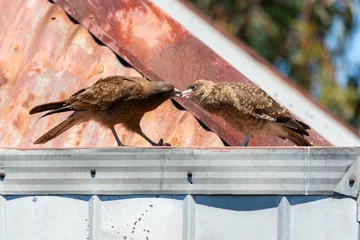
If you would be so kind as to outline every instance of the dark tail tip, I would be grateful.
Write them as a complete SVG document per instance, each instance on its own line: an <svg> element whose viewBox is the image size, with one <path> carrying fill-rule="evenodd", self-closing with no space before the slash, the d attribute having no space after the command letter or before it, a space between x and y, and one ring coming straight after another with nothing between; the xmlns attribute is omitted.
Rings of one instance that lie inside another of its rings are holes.
<svg viewBox="0 0 360 240"><path fill-rule="evenodd" d="M304 137L296 132L295 133L292 129L286 128L286 129L288 133L287 139L288 139L298 146L306 146L315 147L315 144L308 140Z"/></svg>
<svg viewBox="0 0 360 240"><path fill-rule="evenodd" d="M59 101L61 102L54 102L42 104L35 107L30 110L29 113L30 115L41 112L56 109L61 108L66 103L63 101Z"/></svg>
<svg viewBox="0 0 360 240"><path fill-rule="evenodd" d="M42 144L46 142L39 141L42 140L40 138L38 139L33 143L34 145L38 144Z"/></svg>
<svg viewBox="0 0 360 240"><path fill-rule="evenodd" d="M311 127L306 124L298 120L295 121L300 124L303 128L309 130L307 129L311 129L309 128Z"/></svg>
<svg viewBox="0 0 360 240"><path fill-rule="evenodd" d="M43 117L57 113L70 111L74 111L75 110L73 106L71 105L70 105L56 109L53 110L41 116L42 119Z"/></svg>

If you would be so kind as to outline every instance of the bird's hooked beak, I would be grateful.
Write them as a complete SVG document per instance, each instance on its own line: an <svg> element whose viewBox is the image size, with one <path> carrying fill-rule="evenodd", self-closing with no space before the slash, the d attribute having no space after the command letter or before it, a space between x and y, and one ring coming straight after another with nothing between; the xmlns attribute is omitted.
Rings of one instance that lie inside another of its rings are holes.
<svg viewBox="0 0 360 240"><path fill-rule="evenodd" d="M174 88L174 90L171 95L171 97L182 97L182 92L176 88Z"/></svg>
<svg viewBox="0 0 360 240"><path fill-rule="evenodd" d="M185 90L181 93L181 97L184 98L189 98L189 97L191 94L193 90L194 89L188 89L186 90Z"/></svg>

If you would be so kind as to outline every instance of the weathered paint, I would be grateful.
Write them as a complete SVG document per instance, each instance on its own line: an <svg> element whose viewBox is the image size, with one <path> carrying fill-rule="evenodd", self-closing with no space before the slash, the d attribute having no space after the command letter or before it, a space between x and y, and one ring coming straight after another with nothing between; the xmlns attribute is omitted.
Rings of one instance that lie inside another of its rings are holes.
<svg viewBox="0 0 360 240"><path fill-rule="evenodd" d="M106 129L95 123L86 123L78 125L55 139L43 145L32 145L36 139L66 118L68 113L55 115L40 119L40 114L30 116L28 112L33 107L44 102L63 100L73 93L82 88L89 86L100 78L112 75L124 75L141 76L138 72L132 68L121 64L114 53L106 47L99 45L85 28L78 24L74 24L60 7L45 0L26 1L16 0L10 4L5 1L0 1L0 113L0 147L41 147L49 148L70 147L106 147L117 146L110 130ZM223 146L222 141L213 133L202 128L190 113L177 110L171 102L167 101L156 110L145 115L141 123L144 132L155 141L162 137L167 142L174 146ZM128 145L148 146L147 142L141 137L123 129L121 126L116 126L118 133L124 143Z"/></svg>
<svg viewBox="0 0 360 240"><path fill-rule="evenodd" d="M195 80L202 78L217 81L250 81L238 71L208 47L192 35L178 23L152 3L146 0L129 1L121 0L117 1L109 0L100 1L66 0L55 0L65 11L82 24L92 33L114 51L152 80L163 80L173 83L177 88L182 89ZM231 145L240 145L245 135L237 132L222 120L213 116L187 100L180 100L182 105L222 138ZM263 137L259 137L250 140L250 145L266 146L271 145L293 145L290 142L275 138ZM312 130L310 140L319 146L330 144Z"/></svg>

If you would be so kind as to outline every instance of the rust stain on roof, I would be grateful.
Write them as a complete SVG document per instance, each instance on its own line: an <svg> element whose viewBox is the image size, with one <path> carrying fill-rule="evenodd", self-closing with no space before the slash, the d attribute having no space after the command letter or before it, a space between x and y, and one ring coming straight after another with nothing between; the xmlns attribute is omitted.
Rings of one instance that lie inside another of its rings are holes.
<svg viewBox="0 0 360 240"><path fill-rule="evenodd" d="M95 1L71 0L55 0L59 5L74 18L80 22L94 35L146 76L153 80L163 80L172 83L178 88L182 90L196 79L209 79L217 82L226 81L249 81L248 79L191 34L169 16L163 12L154 4L146 0L139 1L111 0ZM188 110L231 145L240 145L245 136L237 132L222 120L204 111L195 104L186 100L177 101ZM293 145L280 139L265 137L259 137L251 139L249 145L258 146L271 146ZM309 140L320 146L329 146L329 143L313 131Z"/></svg>
<svg viewBox="0 0 360 240"><path fill-rule="evenodd" d="M10 4L0 1L0 30L0 109L1 113L0 122L0 147L35 147L32 143L44 133L65 119L69 114L65 113L40 119L40 115L29 116L29 110L38 104L65 99L78 90L92 84L100 78L115 75L142 76L134 68L122 65L115 55L108 47L99 45L85 28L72 22L60 7L45 0L37 0L31 1L15 0ZM154 140L162 138L174 146L207 146L222 147L223 143L218 136L200 127L196 119L188 112L179 110L168 100L156 110L145 115L141 123L144 132ZM36 147L54 148L69 147L106 147L117 146L110 130L106 129L95 123L91 122L81 124L72 128L57 138L43 145L36 145ZM138 146L150 146L145 140L136 134L127 131L119 125L115 127L124 144ZM152 42L161 41L154 38ZM130 23L133 16L129 15ZM141 14L135 11L134 15Z"/></svg>

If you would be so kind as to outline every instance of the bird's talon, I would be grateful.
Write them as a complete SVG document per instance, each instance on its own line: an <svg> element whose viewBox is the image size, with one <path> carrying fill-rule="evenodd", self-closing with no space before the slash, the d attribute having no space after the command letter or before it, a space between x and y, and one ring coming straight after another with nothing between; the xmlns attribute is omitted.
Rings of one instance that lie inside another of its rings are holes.
<svg viewBox="0 0 360 240"><path fill-rule="evenodd" d="M163 139L158 140L160 141L154 146L172 146L168 143L164 143Z"/></svg>

